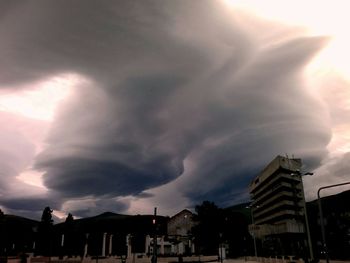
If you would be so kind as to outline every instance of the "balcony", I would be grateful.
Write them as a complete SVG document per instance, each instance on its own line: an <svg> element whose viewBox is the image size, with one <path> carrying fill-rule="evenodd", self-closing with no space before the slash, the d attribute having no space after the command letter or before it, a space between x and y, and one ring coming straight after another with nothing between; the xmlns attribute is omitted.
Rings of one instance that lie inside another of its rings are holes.
<svg viewBox="0 0 350 263"><path fill-rule="evenodd" d="M258 212L254 213L254 217L257 218L261 217L267 214L273 214L276 212L280 211L287 210L286 208L293 208L293 210L299 210L303 209L303 203L301 202L297 202L297 203L292 201L284 200L285 201L281 201L271 206L267 207L263 207L260 212ZM285 207L285 209L282 208Z"/></svg>
<svg viewBox="0 0 350 263"><path fill-rule="evenodd" d="M269 216L267 216L263 218L255 220L255 223L258 224L262 224L274 222L279 221L285 221L289 220L293 218L298 219L303 217L304 215L304 211L298 212L294 210L282 210L284 211L277 212Z"/></svg>
<svg viewBox="0 0 350 263"><path fill-rule="evenodd" d="M251 235L255 235L255 237L260 238L264 237L265 236L282 234L291 233L303 233L305 232L303 223L297 222L293 220L288 220L288 221L276 224L272 224L254 225L255 224L249 225L249 231Z"/></svg>

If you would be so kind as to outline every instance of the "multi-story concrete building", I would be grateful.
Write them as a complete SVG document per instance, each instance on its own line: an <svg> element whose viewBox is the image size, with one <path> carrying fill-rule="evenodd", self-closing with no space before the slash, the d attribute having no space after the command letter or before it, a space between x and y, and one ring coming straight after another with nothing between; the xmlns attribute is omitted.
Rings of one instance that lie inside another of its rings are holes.
<svg viewBox="0 0 350 263"><path fill-rule="evenodd" d="M250 232L257 238L270 245L269 246L274 248L274 253L279 254L295 254L304 249L306 240L304 223L305 221L305 202L302 181L300 174L300 170L302 165L301 159L291 159L287 157L278 156L272 160L252 182L249 187L252 200L251 208L252 210L253 223L250 227Z"/></svg>

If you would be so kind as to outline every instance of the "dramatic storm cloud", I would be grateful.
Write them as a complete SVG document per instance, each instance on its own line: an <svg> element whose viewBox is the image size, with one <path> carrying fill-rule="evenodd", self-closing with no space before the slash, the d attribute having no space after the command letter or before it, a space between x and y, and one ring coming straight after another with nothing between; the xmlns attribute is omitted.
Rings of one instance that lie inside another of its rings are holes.
<svg viewBox="0 0 350 263"><path fill-rule="evenodd" d="M5 109L1 118L8 128L2 130L1 159L1 206L8 211L33 210L33 214L49 204L55 209L84 216L110 210L121 212L147 212L157 205L169 214L207 199L224 206L248 200L247 187L250 181L277 154L292 154L303 159L307 169L317 169L328 157L328 145L332 136L332 116L329 103L322 95L313 93L304 75L305 67L327 43L328 37L309 36L304 30L261 20L238 10L229 9L225 1L144 1L29 1L25 2L1 1L0 47L1 63L0 87L10 93L38 90L38 83L43 83L42 91L53 85L57 87L42 100L63 97L47 104L55 105L54 114L35 119L32 115L18 123L10 123L18 115L5 119L9 109ZM16 181L19 188L27 187L26 193L5 197L5 193L16 192ZM31 123L20 133L20 127L26 122ZM41 130L40 136L33 133ZM31 129L32 135L25 135Z"/></svg>

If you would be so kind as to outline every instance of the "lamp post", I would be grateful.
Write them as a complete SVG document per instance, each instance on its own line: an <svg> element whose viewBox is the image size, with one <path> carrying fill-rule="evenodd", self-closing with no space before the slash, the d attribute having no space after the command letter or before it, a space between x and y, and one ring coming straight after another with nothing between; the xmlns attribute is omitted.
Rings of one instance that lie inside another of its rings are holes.
<svg viewBox="0 0 350 263"><path fill-rule="evenodd" d="M222 244L223 246L222 241L222 235L223 237L222 233L219 234L220 240L220 262L223 263L223 251Z"/></svg>
<svg viewBox="0 0 350 263"><path fill-rule="evenodd" d="M297 170L295 173L291 173L292 176L296 176L294 175L300 176L301 186L302 190L303 204L305 220L305 224L306 228L307 236L309 251L310 258L313 262L314 259L314 255L313 252L311 236L310 231L308 216L307 211L306 205L304 188L303 183L302 176L305 175L313 175L313 173L311 172L307 172L302 174L301 172Z"/></svg>
<svg viewBox="0 0 350 263"><path fill-rule="evenodd" d="M254 230L253 230L251 234L253 238L254 249L255 259L257 259L257 251L256 240ZM255 206L252 205L245 207L250 209L250 212L252 225L255 225L254 219L253 212L252 208L254 207L258 208L260 206Z"/></svg>
<svg viewBox="0 0 350 263"><path fill-rule="evenodd" d="M322 237L323 248L325 253L326 258L326 262L329 263L329 259L328 250L326 243L325 229L324 225L324 221L322 207L320 195L321 190L341 186L350 184L350 182L344 182L346 183L335 184L326 186L319 188L317 193L318 199L318 204L320 216L320 221Z"/></svg>
<svg viewBox="0 0 350 263"><path fill-rule="evenodd" d="M154 230L153 247L153 250L152 263L157 263L157 224L156 220L157 212L157 207L155 207L154 210L154 216L153 220Z"/></svg>

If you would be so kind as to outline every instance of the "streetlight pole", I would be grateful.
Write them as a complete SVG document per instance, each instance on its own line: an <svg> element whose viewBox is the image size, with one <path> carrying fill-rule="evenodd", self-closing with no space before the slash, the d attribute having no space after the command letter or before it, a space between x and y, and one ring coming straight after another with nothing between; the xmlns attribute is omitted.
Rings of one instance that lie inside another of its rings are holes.
<svg viewBox="0 0 350 263"><path fill-rule="evenodd" d="M223 263L223 251L222 244L223 246L222 241L222 233L219 234L220 240L220 262Z"/></svg>
<svg viewBox="0 0 350 263"><path fill-rule="evenodd" d="M255 231L255 227L254 229L251 233L251 234L253 238L254 249L255 259L257 259L257 250L256 239L254 231ZM251 209L255 206L252 205L248 205L250 206L245 207L250 209L251 221L253 226L255 225L253 213L253 209ZM256 207L258 207L257 205Z"/></svg>
<svg viewBox="0 0 350 263"><path fill-rule="evenodd" d="M291 176L296 175L300 176L301 186L302 190L303 204L305 220L305 224L306 228L307 236L309 251L309 253L311 261L315 260L314 259L314 257L312 243L310 231L308 216L307 211L305 196L305 192L304 189L302 176L305 175L313 175L313 173L309 172L307 172L303 174L299 171L296 171L296 173L292 173Z"/></svg>
<svg viewBox="0 0 350 263"><path fill-rule="evenodd" d="M253 236L254 250L255 255L255 259L257 259L257 250L256 239L254 231L256 230L252 231ZM250 210L251 214L252 225L255 225L253 214L253 213L252 206Z"/></svg>
<svg viewBox="0 0 350 263"><path fill-rule="evenodd" d="M329 263L329 259L328 250L326 243L326 238L325 231L323 214L321 201L320 194L321 190L341 186L350 184L350 182L344 182L346 183L335 184L326 186L319 188L317 193L318 199L318 204L320 216L320 220L322 237L322 241L325 254L326 258L326 262Z"/></svg>
<svg viewBox="0 0 350 263"><path fill-rule="evenodd" d="M156 220L157 212L157 207L155 207L154 210L154 216L153 220L154 230L153 247L153 250L152 263L157 263L157 224Z"/></svg>

